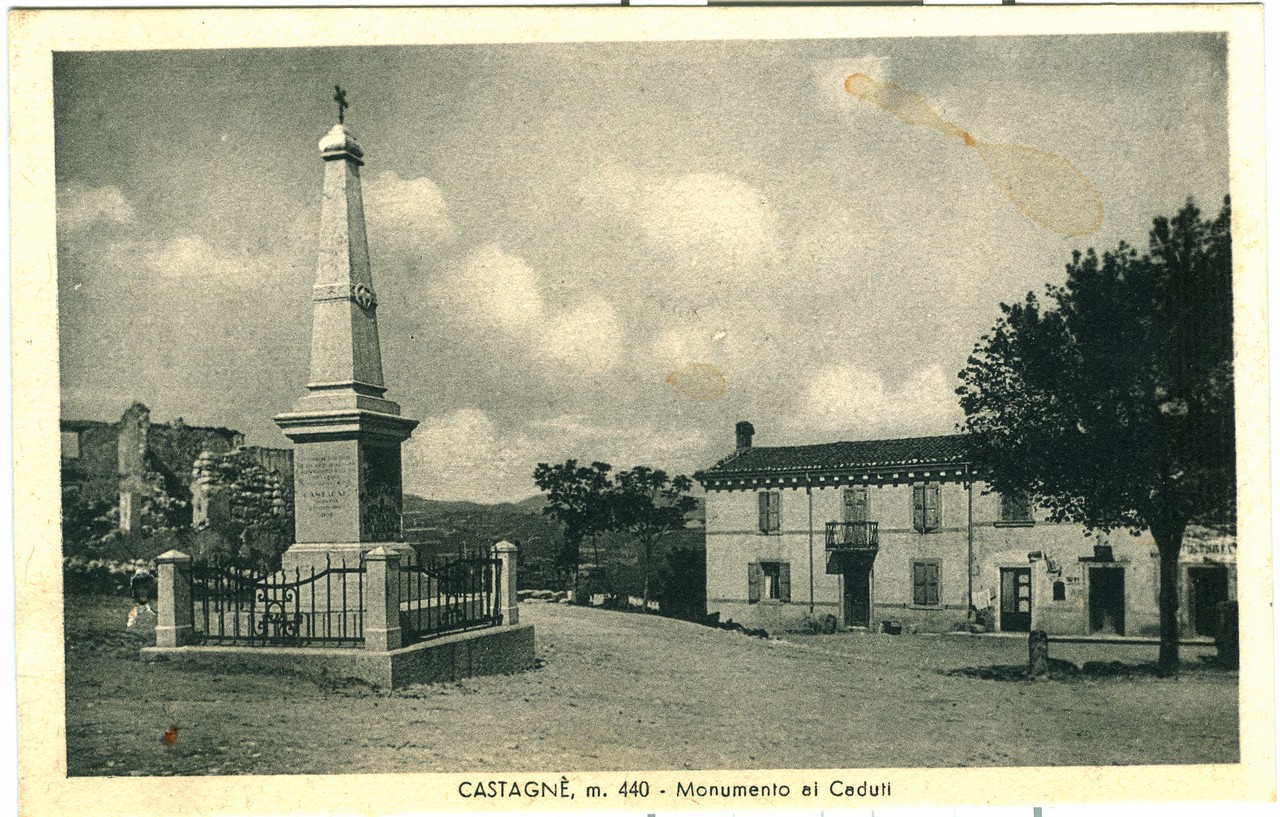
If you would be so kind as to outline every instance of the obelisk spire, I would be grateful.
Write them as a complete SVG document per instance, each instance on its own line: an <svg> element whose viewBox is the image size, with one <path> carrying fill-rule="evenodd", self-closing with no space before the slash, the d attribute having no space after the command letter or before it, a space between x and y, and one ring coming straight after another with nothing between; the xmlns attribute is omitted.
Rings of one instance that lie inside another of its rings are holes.
<svg viewBox="0 0 1280 817"><path fill-rule="evenodd" d="M337 400L351 405L353 395L378 398L385 392L376 313L378 303L371 273L359 170L365 160L355 136L342 121L338 122L318 144L325 168L317 271L312 295L313 321L308 397L320 398L329 406ZM334 87L340 121L347 107L345 91Z"/></svg>

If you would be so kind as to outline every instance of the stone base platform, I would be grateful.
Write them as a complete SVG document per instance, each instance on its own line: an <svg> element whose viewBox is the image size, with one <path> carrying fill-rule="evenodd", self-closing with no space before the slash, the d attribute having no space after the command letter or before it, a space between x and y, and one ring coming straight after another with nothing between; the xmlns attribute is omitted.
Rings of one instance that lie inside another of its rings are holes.
<svg viewBox="0 0 1280 817"><path fill-rule="evenodd" d="M310 677L333 679L355 678L383 688L395 688L412 684L450 682L473 676L511 674L533 668L535 661L535 638L533 624L495 627L444 636L386 652L352 648L213 646L149 647L141 649L143 661L172 661L220 672L248 671L301 673Z"/></svg>
<svg viewBox="0 0 1280 817"><path fill-rule="evenodd" d="M290 546L282 556L282 569L286 576L292 577L297 569L305 577L312 569L319 573L327 567L338 568L344 564L348 567L358 567L366 553L379 547L399 552L402 566L417 564L417 553L411 546L401 542L362 542L358 543L296 543Z"/></svg>

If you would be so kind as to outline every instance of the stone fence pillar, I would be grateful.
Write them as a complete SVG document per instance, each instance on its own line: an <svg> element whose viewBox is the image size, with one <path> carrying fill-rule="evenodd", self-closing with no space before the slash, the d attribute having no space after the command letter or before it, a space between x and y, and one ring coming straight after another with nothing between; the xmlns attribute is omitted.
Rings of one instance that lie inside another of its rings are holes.
<svg viewBox="0 0 1280 817"><path fill-rule="evenodd" d="M380 651L394 650L402 646L402 634L400 623L400 553L384 547L379 547L365 554L364 595L365 602L364 635L365 649Z"/></svg>
<svg viewBox="0 0 1280 817"><path fill-rule="evenodd" d="M191 643L194 635L192 600L192 557L176 550L170 550L157 557L157 610L156 647L178 647Z"/></svg>
<svg viewBox="0 0 1280 817"><path fill-rule="evenodd" d="M518 548L515 544L504 540L494 545L495 558L499 560L501 566L498 586L495 590L495 603L502 617L504 625L517 625L519 620L517 590L517 578Z"/></svg>

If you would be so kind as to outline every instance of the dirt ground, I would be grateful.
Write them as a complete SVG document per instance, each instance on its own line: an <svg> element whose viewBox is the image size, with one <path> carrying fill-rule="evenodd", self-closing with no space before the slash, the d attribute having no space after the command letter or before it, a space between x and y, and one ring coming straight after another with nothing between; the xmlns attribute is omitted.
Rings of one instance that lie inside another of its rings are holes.
<svg viewBox="0 0 1280 817"><path fill-rule="evenodd" d="M379 772L911 767L1218 763L1238 761L1237 675L1200 661L1210 651L1184 649L1184 671L1178 679L1156 679L1142 664L1155 660L1155 647L1054 644L1052 656L1076 663L1121 661L1131 670L1117 676L1066 675L1038 683L1016 678L1027 654L1024 640L952 636L818 635L766 640L659 617L541 603L521 604L521 621L536 624L539 669L518 675L388 691L353 683L319 683L296 676L203 673L139 660L138 648L154 641L151 626L125 629L126 598L67 597L67 750L70 775L166 775Z"/></svg>

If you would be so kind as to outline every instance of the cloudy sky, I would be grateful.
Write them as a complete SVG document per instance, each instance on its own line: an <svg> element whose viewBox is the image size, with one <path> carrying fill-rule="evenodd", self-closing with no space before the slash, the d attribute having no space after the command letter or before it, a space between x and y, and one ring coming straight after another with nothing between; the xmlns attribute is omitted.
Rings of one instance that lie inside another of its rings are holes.
<svg viewBox="0 0 1280 817"><path fill-rule="evenodd" d="M495 501L530 496L534 464L571 457L692 472L730 451L735 420L752 420L762 445L952 432L960 417L954 392L965 357L1005 302L1059 279L1072 249L1144 241L1152 215L1173 213L1189 195L1214 214L1227 191L1225 43L1214 34L1124 36L478 46L60 54L54 60L62 404L65 418L115 419L134 400L150 405L154 420L239 427L255 445L288 445L269 418L289 408L305 387L322 165L315 144L334 122L333 84L349 90L348 120L367 154L363 178L388 395L422 423L406 448L405 489L432 498ZM1094 186L1105 213L1096 232L1069 238L1028 217L1005 193L1012 180L1052 202L1054 177L1018 165L997 180L987 156L937 128L913 126L843 88L851 72L907 88L980 143L1024 146L1066 159Z"/></svg>

